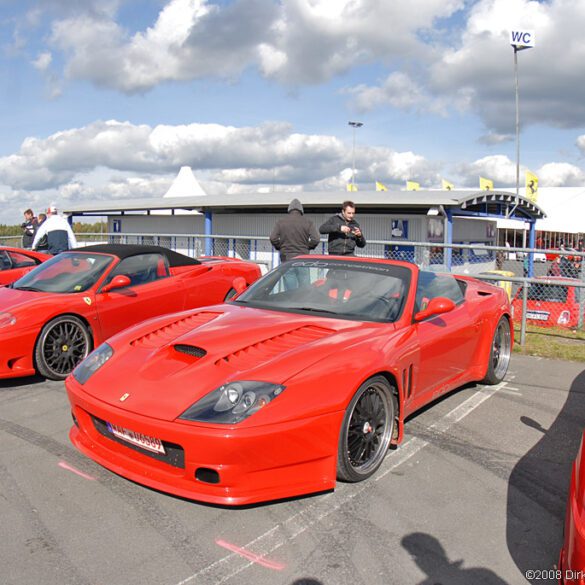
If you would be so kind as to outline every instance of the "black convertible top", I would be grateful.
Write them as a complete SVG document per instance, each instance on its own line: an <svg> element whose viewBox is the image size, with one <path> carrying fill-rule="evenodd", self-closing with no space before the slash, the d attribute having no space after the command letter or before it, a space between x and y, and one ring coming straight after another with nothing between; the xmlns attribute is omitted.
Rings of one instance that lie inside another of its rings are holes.
<svg viewBox="0 0 585 585"><path fill-rule="evenodd" d="M142 254L155 253L161 254L167 258L169 266L174 267L201 264L198 260L161 246L132 244L99 244L77 248L70 251L93 252L115 255L121 259Z"/></svg>

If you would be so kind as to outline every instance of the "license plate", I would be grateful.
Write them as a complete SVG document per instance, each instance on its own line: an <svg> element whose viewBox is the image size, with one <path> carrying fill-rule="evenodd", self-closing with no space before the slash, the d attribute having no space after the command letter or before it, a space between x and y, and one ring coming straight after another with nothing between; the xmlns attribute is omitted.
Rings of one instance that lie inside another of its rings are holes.
<svg viewBox="0 0 585 585"><path fill-rule="evenodd" d="M527 311L526 316L527 319L537 320L542 321L546 321L549 319L550 313L546 312L531 311Z"/></svg>
<svg viewBox="0 0 585 585"><path fill-rule="evenodd" d="M108 430L115 436L127 442L155 453L165 454L165 450L161 441L157 438L133 431L108 422L107 425Z"/></svg>

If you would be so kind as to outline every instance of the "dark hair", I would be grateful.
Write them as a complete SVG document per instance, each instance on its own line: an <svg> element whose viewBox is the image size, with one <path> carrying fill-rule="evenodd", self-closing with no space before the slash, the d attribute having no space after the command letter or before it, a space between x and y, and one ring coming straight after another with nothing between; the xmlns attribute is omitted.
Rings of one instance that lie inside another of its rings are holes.
<svg viewBox="0 0 585 585"><path fill-rule="evenodd" d="M351 207L355 209L355 204L353 201L347 200L342 203L342 210L344 210L348 207Z"/></svg>
<svg viewBox="0 0 585 585"><path fill-rule="evenodd" d="M31 208L28 209L24 211L24 215L34 215L34 214Z"/></svg>

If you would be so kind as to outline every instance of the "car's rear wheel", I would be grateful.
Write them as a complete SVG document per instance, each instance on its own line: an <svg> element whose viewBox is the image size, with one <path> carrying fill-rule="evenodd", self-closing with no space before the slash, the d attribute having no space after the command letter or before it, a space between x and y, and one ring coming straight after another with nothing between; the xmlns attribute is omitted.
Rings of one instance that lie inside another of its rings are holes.
<svg viewBox="0 0 585 585"><path fill-rule="evenodd" d="M383 376L375 376L360 386L347 407L340 432L338 448L337 475L338 479L349 482L358 482L368 478L379 468L383 461L389 446L392 437L395 421L395 399L392 386Z"/></svg>
<svg viewBox="0 0 585 585"><path fill-rule="evenodd" d="M498 323L493 338L490 353L487 372L483 382L487 384L497 384L503 380L507 372L511 354L511 333L509 321L506 317L502 317Z"/></svg>
<svg viewBox="0 0 585 585"><path fill-rule="evenodd" d="M35 348L35 361L37 370L44 377L54 380L63 380L88 354L92 348L92 338L88 328L81 319L72 315L63 315L52 320L44 326L37 340Z"/></svg>

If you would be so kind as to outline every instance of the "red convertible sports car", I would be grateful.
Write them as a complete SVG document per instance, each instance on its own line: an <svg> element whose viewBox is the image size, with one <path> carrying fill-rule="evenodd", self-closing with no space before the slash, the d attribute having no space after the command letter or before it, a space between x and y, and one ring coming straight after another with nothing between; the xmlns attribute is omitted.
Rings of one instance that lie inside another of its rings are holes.
<svg viewBox="0 0 585 585"><path fill-rule="evenodd" d="M12 284L0 289L0 379L31 375L37 372L50 379L64 379L91 350L112 335L147 318L220 302L235 294L234 281L239 282L238 289L255 281L260 275L260 268L254 263L227 258L204 258L197 260L162 247L131 245L95 245L66 252L51 258Z"/></svg>
<svg viewBox="0 0 585 585"><path fill-rule="evenodd" d="M0 287L13 282L46 260L51 259L51 255L29 250L0 246Z"/></svg>
<svg viewBox="0 0 585 585"><path fill-rule="evenodd" d="M213 503L240 505L332 489L338 478L352 483L370 477L380 466L390 445L402 441L404 418L432 400L464 384L482 380L490 384L501 382L507 370L513 341L508 296L503 289L474 279L421 271L415 264L397 261L312 255L295 258L270 272L228 303L161 317L136 326L108 340L79 365L66 381L74 422L69 437L82 452L109 469L136 482L180 496Z"/></svg>

